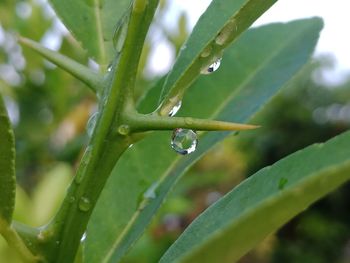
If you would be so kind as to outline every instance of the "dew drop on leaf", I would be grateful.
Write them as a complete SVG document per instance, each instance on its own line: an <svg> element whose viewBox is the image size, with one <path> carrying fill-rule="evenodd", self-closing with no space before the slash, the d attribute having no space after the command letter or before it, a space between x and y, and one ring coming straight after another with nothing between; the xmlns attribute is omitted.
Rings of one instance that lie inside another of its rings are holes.
<svg viewBox="0 0 350 263"><path fill-rule="evenodd" d="M278 188L279 190L283 190L288 182L288 179L284 178L281 178L278 183Z"/></svg>
<svg viewBox="0 0 350 263"><path fill-rule="evenodd" d="M79 205L78 205L80 210L84 212L85 212L89 211L91 207L91 203L89 199L85 197L81 197L79 201Z"/></svg>
<svg viewBox="0 0 350 263"><path fill-rule="evenodd" d="M222 58L220 58L218 59L208 67L205 67L205 68L201 70L201 74L205 74L204 75L210 74L216 71L220 67Z"/></svg>
<svg viewBox="0 0 350 263"><path fill-rule="evenodd" d="M195 151L198 143L197 136L196 132L192 130L188 129L187 129L178 128L173 131L171 142L171 146L176 152L180 154L185 155L192 153Z"/></svg>
<svg viewBox="0 0 350 263"><path fill-rule="evenodd" d="M81 243L85 242L87 234L86 233L85 231L84 234L82 236L80 242L81 240Z"/></svg>
<svg viewBox="0 0 350 263"><path fill-rule="evenodd" d="M206 47L201 54L201 57L204 58L210 56L210 55L212 51L212 47L210 45Z"/></svg>
<svg viewBox="0 0 350 263"><path fill-rule="evenodd" d="M171 110L169 113L169 117L172 117L176 115L176 114L180 109L182 105L182 101L179 101Z"/></svg>
<svg viewBox="0 0 350 263"><path fill-rule="evenodd" d="M157 186L158 188L158 183L153 183L144 193L143 197L147 199L155 199L157 195L156 192Z"/></svg>
<svg viewBox="0 0 350 263"><path fill-rule="evenodd" d="M89 137L91 137L93 133L94 129L95 128L99 112L95 112L89 119L87 123L86 130Z"/></svg>

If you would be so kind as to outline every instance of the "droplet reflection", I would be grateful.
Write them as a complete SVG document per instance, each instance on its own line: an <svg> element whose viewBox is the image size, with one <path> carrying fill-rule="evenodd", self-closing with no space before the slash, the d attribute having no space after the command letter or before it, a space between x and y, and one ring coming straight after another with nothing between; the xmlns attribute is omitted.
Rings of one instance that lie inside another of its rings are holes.
<svg viewBox="0 0 350 263"><path fill-rule="evenodd" d="M201 72L201 74L208 75L206 74L210 74L218 70L221 64L221 62L222 58L220 58L218 59L208 67L205 67Z"/></svg>
<svg viewBox="0 0 350 263"><path fill-rule="evenodd" d="M178 128L174 130L172 135L171 146L176 152L180 154L185 155L192 153L195 151L198 143L197 136L196 132L192 130L186 129Z"/></svg>
<svg viewBox="0 0 350 263"><path fill-rule="evenodd" d="M182 105L182 101L179 101L172 109L169 113L169 117L172 117L176 115L176 114L180 109Z"/></svg>

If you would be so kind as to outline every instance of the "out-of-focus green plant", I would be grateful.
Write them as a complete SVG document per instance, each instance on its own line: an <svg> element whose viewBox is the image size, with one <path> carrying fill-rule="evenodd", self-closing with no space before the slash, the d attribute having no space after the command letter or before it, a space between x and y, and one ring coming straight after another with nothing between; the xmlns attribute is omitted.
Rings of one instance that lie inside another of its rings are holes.
<svg viewBox="0 0 350 263"><path fill-rule="evenodd" d="M44 63L36 57L27 63L34 63L30 67L18 66L18 71L31 78L15 95L8 86L22 86L17 76L0 86L8 105L12 96L16 96L22 108L16 141L20 167L46 172L46 179L41 182L30 200L18 187L17 204L28 203L14 215L22 222L13 221L16 185L14 161L15 144L12 129L3 103L0 108L0 131L4 142L0 146L0 232L22 260L32 262L120 262L142 234L170 191L185 171L214 146L234 131L254 129L254 125L234 123L250 121L278 91L306 62L314 49L323 22L317 17L283 24L274 24L249 30L250 25L276 1L241 0L237 1L214 0L203 15L183 46L179 49L184 33L184 18L180 22L179 36L172 38L179 53L172 70L152 88L142 88L149 84L138 77L145 60L141 55L143 50L147 57L148 45L145 40L158 4L159 0L89 1L51 0L52 7L86 53L82 52L75 41L69 35L64 41L62 51L74 59L44 47L32 40L22 37L17 37L21 44L32 49L49 61L66 71L90 89L89 93L83 90L84 86L56 70L49 64L44 72L32 70ZM311 146L284 159L258 172L211 206L193 222L161 258L159 262L231 262L239 259L267 235L277 229L312 203L349 179L349 133L345 133L323 144ZM38 26L34 31L25 20L28 2L13 3L8 1L0 4L8 9L14 7L23 19L16 20L6 12L2 16L4 28L15 26L22 34L37 40L53 21L43 19L39 6L33 6L38 15L29 16ZM55 159L70 161L78 154L80 145L87 145L66 193L62 193L73 168L63 164L53 164ZM95 98L98 108L87 124L87 135L69 142L76 134L81 134L88 115L93 111ZM48 150L36 152L44 138L50 138ZM86 66L87 56L99 65L97 71ZM54 217L47 219L62 198L62 203ZM53 89L43 89L45 78L49 79ZM181 113L192 117L174 117L182 103ZM19 178L31 172L20 168L18 172ZM29 145L22 139L28 131L31 136ZM52 198L47 197L52 185L57 185L56 193L50 190ZM5 48L4 57L14 53ZM19 48L13 36L13 49ZM34 57L30 52L25 49L25 56ZM173 130L173 135L161 131ZM169 140L174 151L169 150Z"/></svg>

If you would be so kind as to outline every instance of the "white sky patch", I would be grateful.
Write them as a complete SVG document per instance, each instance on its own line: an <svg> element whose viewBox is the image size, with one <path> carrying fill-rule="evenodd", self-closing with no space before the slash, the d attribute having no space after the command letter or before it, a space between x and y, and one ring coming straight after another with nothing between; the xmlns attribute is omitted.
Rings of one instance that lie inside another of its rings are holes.
<svg viewBox="0 0 350 263"><path fill-rule="evenodd" d="M277 21L288 21L296 19L317 16L324 18L324 29L323 29L316 49L316 53L329 53L334 55L337 61L338 70L350 70L350 39L347 35L350 18L348 13L350 9L350 2L347 0L322 1L318 0L284 0L278 2L257 21L254 25L259 25Z"/></svg>
<svg viewBox="0 0 350 263"><path fill-rule="evenodd" d="M174 61L175 57L175 52L170 46L168 42L164 39L159 39L159 40L156 45L153 45L152 49L152 53L145 69L145 74L144 74L147 78L151 78L158 75L161 76L165 74L171 69L173 61Z"/></svg>
<svg viewBox="0 0 350 263"><path fill-rule="evenodd" d="M253 24L256 26L273 22L285 22L297 19L318 16L323 18L325 25L320 37L315 54L317 56L321 54L331 54L336 60L336 66L334 70L328 71L325 78L326 83L328 79L329 84L336 84L344 80L344 76L350 73L350 39L347 35L350 18L348 15L350 8L350 2L347 0L322 1L318 0L280 0L259 19ZM168 13L164 18L170 29L176 28L177 18L182 12L186 12L189 22L189 31L193 28L200 15L205 11L211 0L170 0L168 6ZM168 52L162 47L159 51L157 47L158 58L159 60ZM158 67L163 63L158 60ZM154 70L159 73L159 68Z"/></svg>

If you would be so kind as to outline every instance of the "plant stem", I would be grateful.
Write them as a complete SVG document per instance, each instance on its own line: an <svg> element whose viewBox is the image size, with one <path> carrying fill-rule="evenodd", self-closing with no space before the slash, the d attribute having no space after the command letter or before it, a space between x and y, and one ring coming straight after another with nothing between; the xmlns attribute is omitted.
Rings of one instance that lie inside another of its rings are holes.
<svg viewBox="0 0 350 263"><path fill-rule="evenodd" d="M100 90L102 85L103 79L101 75L94 72L85 66L59 53L46 48L42 46L38 43L32 40L22 37L18 37L18 40L21 44L30 48L48 60L61 68L83 82L95 93Z"/></svg>
<svg viewBox="0 0 350 263"><path fill-rule="evenodd" d="M40 262L40 258L39 257L32 254L32 253L27 247L21 238L11 225L7 225L9 224L1 219L0 220L0 232L3 236L7 242L10 247L15 250L23 261L29 263Z"/></svg>

